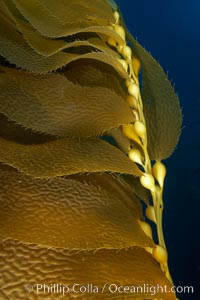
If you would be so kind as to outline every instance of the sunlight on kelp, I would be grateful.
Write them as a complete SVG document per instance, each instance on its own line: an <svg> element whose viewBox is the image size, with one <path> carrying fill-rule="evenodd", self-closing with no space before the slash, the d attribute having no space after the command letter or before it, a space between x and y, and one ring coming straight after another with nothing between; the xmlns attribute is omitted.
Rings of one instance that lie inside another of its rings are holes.
<svg viewBox="0 0 200 300"><path fill-rule="evenodd" d="M71 287L76 283L85 286L89 283L99 287L98 292L74 293L71 289L65 299L176 299L175 293L164 293L160 289L154 294L147 290L123 294L102 290L105 284L115 283L120 286L165 286L169 292L173 284L168 267L167 251L162 230L163 192L166 169L161 160L168 158L174 151L180 136L182 119L178 98L159 64L139 44L130 34L114 1L106 0L47 0L0 0L0 53L1 57L0 76L0 201L0 252L1 284L0 295L2 300L31 299L49 299L49 293L37 293L34 287L38 284L62 284ZM154 241L151 226L154 222L156 230L156 241ZM28 294L24 288L29 282L33 288ZM141 94L139 82L140 70L142 75ZM55 298L63 300L63 295L58 293Z"/></svg>

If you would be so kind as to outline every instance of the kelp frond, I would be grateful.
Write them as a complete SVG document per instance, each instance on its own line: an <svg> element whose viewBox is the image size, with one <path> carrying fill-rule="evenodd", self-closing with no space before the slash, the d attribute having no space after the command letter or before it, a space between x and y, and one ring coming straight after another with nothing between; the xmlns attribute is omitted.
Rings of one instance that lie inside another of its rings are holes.
<svg viewBox="0 0 200 300"><path fill-rule="evenodd" d="M0 284L0 298L4 300L27 299L27 292L24 286L30 282L32 289L28 295L30 299L50 298L46 292L37 293L35 289L36 285L57 283L70 287L66 299L72 299L76 296L81 299L153 299L172 300L177 298L171 290L173 284L168 267L168 257L162 229L163 202L162 198L166 169L162 161L170 156L174 150L180 137L182 117L178 99L165 74L160 66L129 33L115 2L110 0L0 0L0 53L1 57L0 76L0 260L1 271ZM114 282L119 286L140 287L145 285L166 287L167 294L159 290L154 294L147 290L123 294L110 292L105 286ZM84 286L91 283L98 288L95 294L88 291L78 295L74 293L72 286L77 283ZM156 243L154 240L149 220L153 222L157 230ZM58 293L56 299L63 299L63 295ZM142 87L138 82L142 72Z"/></svg>

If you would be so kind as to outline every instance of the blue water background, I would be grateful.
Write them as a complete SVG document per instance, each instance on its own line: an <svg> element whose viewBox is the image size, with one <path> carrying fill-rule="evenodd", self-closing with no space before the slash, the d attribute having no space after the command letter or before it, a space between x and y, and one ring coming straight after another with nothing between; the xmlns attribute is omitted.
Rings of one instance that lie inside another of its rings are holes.
<svg viewBox="0 0 200 300"><path fill-rule="evenodd" d="M171 271L175 285L193 285L195 289L195 293L190 295L184 294L179 295L181 300L190 299L200 299L200 185L200 0L184 1L186 0L152 1L142 0L138 1L128 0L117 0L118 3L124 16L127 26L132 33L138 40L160 63L167 73L179 97L184 117L183 127L180 142L175 152L169 159L165 161L168 171L165 187L164 199L165 203L164 220L164 229L166 241L169 252L169 262Z"/></svg>

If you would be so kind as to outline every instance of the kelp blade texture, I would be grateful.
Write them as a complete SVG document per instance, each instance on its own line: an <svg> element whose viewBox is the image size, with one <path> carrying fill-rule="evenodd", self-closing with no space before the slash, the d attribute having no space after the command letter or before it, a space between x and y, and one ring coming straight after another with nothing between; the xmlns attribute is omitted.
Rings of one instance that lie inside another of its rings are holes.
<svg viewBox="0 0 200 300"><path fill-rule="evenodd" d="M0 101L0 112L4 114L10 119L22 125L27 128L31 128L37 131L62 137L69 136L74 136L85 137L101 135L106 131L134 121L134 117L130 109L121 95L115 93L110 89L105 86L87 87L82 87L81 85L72 83L66 77L59 74L37 75L28 74L25 72L20 72L6 68L1 68L0 79L0 86L1 90Z"/></svg>
<svg viewBox="0 0 200 300"><path fill-rule="evenodd" d="M148 136L148 151L152 160L159 160L168 158L172 154L176 147L181 134L182 118L182 114L178 97L175 92L162 68L148 52L129 34L129 37L135 52L141 61L142 65L142 98L143 102L145 119L147 124Z"/></svg>
<svg viewBox="0 0 200 300"><path fill-rule="evenodd" d="M150 247L154 247L152 240L146 236L140 227L138 221L141 216L138 210L137 201L133 202L131 198L124 195L126 199L122 200L113 188L112 194L105 189L100 180L98 182L98 187L91 183L81 182L73 178L59 178L51 179L51 181L35 179L21 174L13 170L0 172L0 191L1 195L0 202L1 209L0 214L0 236L8 237L31 243L48 245L52 247L61 247L71 249L97 249L101 248L114 249L126 248L131 246ZM119 181L111 175L107 175L106 181L116 185L120 185Z"/></svg>
<svg viewBox="0 0 200 300"><path fill-rule="evenodd" d="M137 219L140 215L139 211L135 208L131 198L122 201L117 192L112 195L107 191L100 180L98 188L91 183L84 183L79 180L68 178L58 178L50 181L34 179L19 173L15 170L4 167L1 171L1 208L0 252L1 256L0 265L3 275L0 280L1 288L0 294L5 300L24 299L27 292L26 286L29 281L33 288L30 292L29 299L38 299L42 296L45 300L50 296L44 291L37 292L37 284L44 284L49 285L53 282L58 282L60 286L67 285L70 289L66 299L73 299L75 295L73 288L74 284L85 285L91 283L99 288L95 294L90 292L78 293L79 299L121 299L122 294L118 292L114 293L107 289L102 293L102 289L106 282L108 286L114 283L118 285L132 286L132 292L126 294L126 299L144 299L149 297L149 292L134 290L134 286L142 286L147 283L153 286L158 284L162 287L166 286L169 291L171 286L165 277L156 261L143 248L147 246L153 247L152 242L141 230L137 223ZM161 289L152 296L152 299L175 299L173 294L161 294ZM7 278L11 272L14 279L7 286ZM56 293L56 297L63 300L63 294ZM116 180L112 177L111 181Z"/></svg>
<svg viewBox="0 0 200 300"><path fill-rule="evenodd" d="M126 73L116 58L118 56L115 51L111 50L105 42L101 39L101 35L107 36L111 36L122 43L120 36L108 27L109 22L102 19L102 22L97 23L97 20L90 19L84 23L77 18L74 18L75 22L62 25L55 16L38 1L34 0L28 1L18 1L4 1L0 11L1 15L0 22L1 22L0 41L0 54L19 67L38 73L46 73L65 66L71 62L81 58L87 58L101 61L114 67L125 77ZM94 4L90 1L91 6L84 4L86 14L87 8L94 8ZM108 7L107 11L113 20L113 16L110 7L106 5ZM77 54L70 53L74 47L77 47ZM90 38L90 34L94 34L95 38L92 42ZM81 52L85 45L85 54ZM69 13L65 4L66 15ZM56 32L51 36L52 31ZM75 5L75 2L70 5ZM49 39L49 34L52 39Z"/></svg>
<svg viewBox="0 0 200 300"><path fill-rule="evenodd" d="M0 254L2 258L0 261L1 271L6 275L2 277L1 287L6 287L0 290L1 298L7 300L26 299L27 295L27 281L33 288L28 294L29 299L49 299L49 295L42 290L37 295L37 284L49 286L53 283L59 283L59 286L69 286L70 290L64 296L68 299L74 299L75 296L78 299L110 299L114 300L127 299L152 299L175 300L174 294L170 292L170 285L157 264L145 250L138 248L121 249L120 251L104 249L96 251L70 251L59 248L44 247L39 245L23 243L15 240L7 239L3 239L0 243ZM133 291L123 296L122 293L111 293L108 288L113 282L118 286L133 286ZM160 285L160 291L156 293L141 292L140 288L134 294L134 287L143 286L148 282L149 286L154 287ZM77 291L80 286L88 286L88 282L93 284L93 288L98 287L95 293L90 292L80 293ZM8 287L6 279L8 277L11 272L13 277L12 283ZM58 292L56 295L57 300L64 299L62 294ZM161 287L165 287L169 291L167 294L161 292ZM74 293L73 288L75 284L79 285ZM105 282L107 288L102 292Z"/></svg>

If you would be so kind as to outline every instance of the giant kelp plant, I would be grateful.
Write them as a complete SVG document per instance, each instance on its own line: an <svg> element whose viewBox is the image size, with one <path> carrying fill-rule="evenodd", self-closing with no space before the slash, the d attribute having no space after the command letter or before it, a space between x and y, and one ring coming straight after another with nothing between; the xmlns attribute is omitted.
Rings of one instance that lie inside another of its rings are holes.
<svg viewBox="0 0 200 300"><path fill-rule="evenodd" d="M0 299L5 300L28 299L120 299L176 299L175 293L169 291L173 285L168 266L167 252L162 231L163 188L166 169L161 160L168 158L176 147L180 135L182 118L178 99L160 65L139 44L127 30L118 7L113 1L99 0L0 0L0 53L1 57L0 76L0 237ZM51 286L55 284L70 287L65 296L57 290L51 295L44 289L38 289L38 284ZM129 292L111 292L108 284L130 287ZM154 294L148 288L134 289L143 286L158 286L167 290L158 289ZM74 283L87 288L83 293L74 290ZM152 233L151 226L156 226L156 235Z"/></svg>

